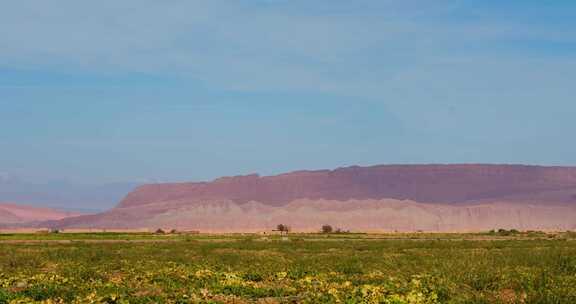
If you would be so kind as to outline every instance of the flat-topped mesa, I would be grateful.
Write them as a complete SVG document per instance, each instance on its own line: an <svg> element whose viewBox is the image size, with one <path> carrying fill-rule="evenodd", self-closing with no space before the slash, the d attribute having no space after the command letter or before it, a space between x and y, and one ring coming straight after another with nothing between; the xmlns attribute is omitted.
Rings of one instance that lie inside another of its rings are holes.
<svg viewBox="0 0 576 304"><path fill-rule="evenodd" d="M342 201L352 199L405 199L429 203L463 203L487 200L498 201L532 201L552 203L576 203L576 167L553 167L510 165L471 165L388 165L368 167L349 167L332 170L310 171L300 171L274 176L261 177L255 174L251 175L220 178L212 182L159 184L153 184L141 186L131 193L119 204L118 208L139 206L159 202L183 200L193 201L202 200L231 200L237 203L256 201L275 206L281 206L298 199L321 199Z"/></svg>

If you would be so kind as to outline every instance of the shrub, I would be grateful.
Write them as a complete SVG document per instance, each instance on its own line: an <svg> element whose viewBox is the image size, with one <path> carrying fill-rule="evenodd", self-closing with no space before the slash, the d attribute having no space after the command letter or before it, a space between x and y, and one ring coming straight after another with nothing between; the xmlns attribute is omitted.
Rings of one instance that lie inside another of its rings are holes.
<svg viewBox="0 0 576 304"><path fill-rule="evenodd" d="M278 224L277 227L277 231L281 232L282 233L288 233L290 229L287 225L282 224Z"/></svg>
<svg viewBox="0 0 576 304"><path fill-rule="evenodd" d="M332 233L333 231L333 230L332 226L328 225L323 225L321 229L322 233Z"/></svg>

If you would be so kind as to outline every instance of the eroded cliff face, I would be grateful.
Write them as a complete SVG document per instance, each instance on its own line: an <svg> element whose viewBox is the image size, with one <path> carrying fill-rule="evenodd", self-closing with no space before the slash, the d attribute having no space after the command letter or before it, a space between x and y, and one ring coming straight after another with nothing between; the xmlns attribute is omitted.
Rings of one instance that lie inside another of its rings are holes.
<svg viewBox="0 0 576 304"><path fill-rule="evenodd" d="M558 206L524 205L498 202L463 206L459 205L427 204L412 201L387 199L379 200L357 200L341 201L304 199L294 201L283 206L271 206L256 202L240 204L229 200L171 201L137 207L130 207L115 209L99 215L65 219L59 222L60 227L75 228L134 228L196 230L207 232L247 232L270 231L280 223L289 225L294 231L309 232L318 231L324 223L347 230L364 232L417 231L459 232L466 231L485 231L498 228L526 230L576 230L576 206Z"/></svg>
<svg viewBox="0 0 576 304"><path fill-rule="evenodd" d="M230 200L238 203L256 201L275 206L280 206L298 199L325 199L342 201L352 199L379 199L386 198L411 200L429 203L462 203L484 201L518 201L570 203L576 203L576 168L499 165L406 165L401 166L348 167L329 171L302 171L274 176L262 177L255 175L222 178L211 182L197 183L157 184L141 186L131 193L120 203L119 207L139 206L162 201L186 199L196 199Z"/></svg>

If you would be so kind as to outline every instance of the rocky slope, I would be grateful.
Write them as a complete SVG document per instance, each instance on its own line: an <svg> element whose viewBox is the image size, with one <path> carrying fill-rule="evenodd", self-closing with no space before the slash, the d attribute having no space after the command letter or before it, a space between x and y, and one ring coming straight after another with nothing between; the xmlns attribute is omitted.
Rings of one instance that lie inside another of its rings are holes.
<svg viewBox="0 0 576 304"><path fill-rule="evenodd" d="M329 224L338 228L354 231L484 231L500 228L526 230L576 230L576 206L562 206L524 205L498 202L463 206L419 203L411 201L387 199L377 200L357 200L341 201L304 199L295 201L283 206L273 206L255 202L240 204L228 200L186 201L151 204L144 207L133 207L119 208L97 215L66 219L59 222L59 227L92 228L135 228L193 230L205 232L247 232L270 231L280 223L286 224L296 231L318 231L323 224Z"/></svg>
<svg viewBox="0 0 576 304"><path fill-rule="evenodd" d="M115 209L99 214L65 219L50 224L56 227L113 228L171 228L218 232L231 231L263 231L272 229L278 223L288 224L294 229L304 231L316 231L323 223L346 229L360 231L412 231L416 230L435 231L473 231L504 228L551 230L576 229L576 168L500 165L407 165L397 166L353 167L319 171L302 171L267 177L255 175L221 178L212 182L144 185L131 192Z"/></svg>

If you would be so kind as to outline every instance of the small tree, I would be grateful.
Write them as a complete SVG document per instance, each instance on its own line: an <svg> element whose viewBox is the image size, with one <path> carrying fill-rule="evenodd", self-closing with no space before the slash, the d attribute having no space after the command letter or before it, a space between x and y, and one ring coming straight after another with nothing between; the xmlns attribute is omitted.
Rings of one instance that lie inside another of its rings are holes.
<svg viewBox="0 0 576 304"><path fill-rule="evenodd" d="M333 231L333 229L331 225L323 225L322 228L322 233L332 233Z"/></svg>
<svg viewBox="0 0 576 304"><path fill-rule="evenodd" d="M286 235L289 231L289 227L286 225L282 224L278 224L277 227L277 231L279 231L282 235L282 233L286 233Z"/></svg>

